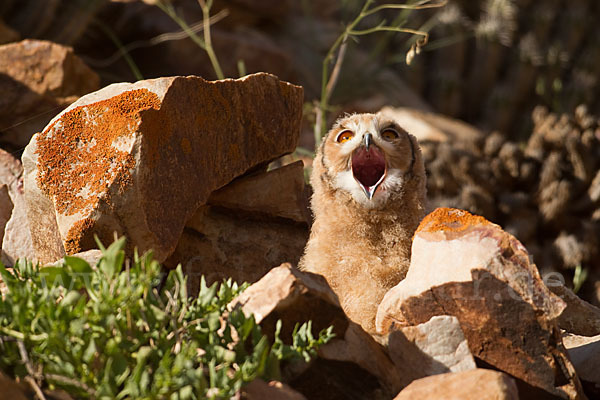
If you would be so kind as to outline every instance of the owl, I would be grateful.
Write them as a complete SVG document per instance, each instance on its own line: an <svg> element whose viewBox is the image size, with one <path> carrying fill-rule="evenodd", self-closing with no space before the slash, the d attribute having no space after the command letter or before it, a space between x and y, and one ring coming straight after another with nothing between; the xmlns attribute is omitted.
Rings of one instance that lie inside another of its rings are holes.
<svg viewBox="0 0 600 400"><path fill-rule="evenodd" d="M311 203L314 219L310 237L299 265L299 269L323 275L339 298L342 307L350 319L359 324L368 332L374 333L376 310L385 293L405 277L409 265L412 237L425 212L426 178L422 157L416 138L408 133L394 121L380 114L353 114L338 120L324 138L316 154L310 179L313 190Z"/></svg>

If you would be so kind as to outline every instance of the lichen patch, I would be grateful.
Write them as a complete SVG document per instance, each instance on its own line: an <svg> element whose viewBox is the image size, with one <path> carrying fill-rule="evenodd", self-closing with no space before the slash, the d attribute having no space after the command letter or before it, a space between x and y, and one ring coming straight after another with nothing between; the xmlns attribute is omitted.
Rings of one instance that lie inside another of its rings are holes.
<svg viewBox="0 0 600 400"><path fill-rule="evenodd" d="M435 232L439 231L450 232L460 232L477 225L488 225L492 223L480 216L474 215L466 211L452 208L437 208L422 220L416 232Z"/></svg>
<svg viewBox="0 0 600 400"><path fill-rule="evenodd" d="M93 230L95 225L95 221L90 218L85 218L74 223L69 230L65 239L64 245L66 254L70 255L78 253L84 250L82 244L87 233Z"/></svg>
<svg viewBox="0 0 600 400"><path fill-rule="evenodd" d="M108 188L116 183L121 191L130 184L131 172L135 165L132 155L125 151L123 144L127 137L133 135L140 122L140 111L160 108L160 101L157 95L146 89L139 89L125 92L109 99L70 110L37 137L38 172L37 181L42 191L54 200L55 208L58 213L67 216L77 213L88 215L98 204L101 197L108 196ZM75 231L72 236L77 237Z"/></svg>

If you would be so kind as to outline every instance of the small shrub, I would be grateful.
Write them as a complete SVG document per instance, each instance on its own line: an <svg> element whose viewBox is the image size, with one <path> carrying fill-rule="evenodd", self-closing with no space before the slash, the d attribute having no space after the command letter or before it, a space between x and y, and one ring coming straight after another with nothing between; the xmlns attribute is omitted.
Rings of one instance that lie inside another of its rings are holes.
<svg viewBox="0 0 600 400"><path fill-rule="evenodd" d="M123 238L103 250L103 256L94 269L82 259L67 256L62 265L40 268L27 261L20 261L11 272L0 264L0 274L8 289L0 299L0 369L12 376L24 379L38 390L42 387L61 388L77 398L170 398L175 399L230 398L246 383L258 378L278 378L280 360L297 358L308 360L315 355L318 347L334 336L329 328L313 338L310 322L295 328L291 346L284 344L277 334L272 346L252 317L248 318L239 310L227 312L226 305L246 287L228 281L208 287L203 279L198 297L188 298L185 279L180 267L163 276L160 265L148 254L134 258L132 264L125 260Z"/></svg>

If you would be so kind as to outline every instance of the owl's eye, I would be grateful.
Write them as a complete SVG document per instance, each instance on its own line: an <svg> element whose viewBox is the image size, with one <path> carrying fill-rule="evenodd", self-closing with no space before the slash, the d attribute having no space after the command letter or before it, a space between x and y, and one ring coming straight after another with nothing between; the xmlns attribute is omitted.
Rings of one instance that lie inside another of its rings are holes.
<svg viewBox="0 0 600 400"><path fill-rule="evenodd" d="M393 140L398 138L399 136L398 132L390 128L389 128L385 130L381 134L383 138L389 141Z"/></svg>
<svg viewBox="0 0 600 400"><path fill-rule="evenodd" d="M352 131L348 130L344 130L338 134L335 140L339 143L343 143L347 141L348 141L354 137L354 133Z"/></svg>

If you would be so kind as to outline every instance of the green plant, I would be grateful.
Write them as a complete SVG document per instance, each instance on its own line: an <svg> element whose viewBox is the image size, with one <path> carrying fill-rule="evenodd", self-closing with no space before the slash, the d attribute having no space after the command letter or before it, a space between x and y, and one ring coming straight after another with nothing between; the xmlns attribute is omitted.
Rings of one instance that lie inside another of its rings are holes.
<svg viewBox="0 0 600 400"><path fill-rule="evenodd" d="M588 270L587 268L583 268L581 265L577 265L575 269L575 270L573 278L573 291L574 293L578 293L588 276Z"/></svg>
<svg viewBox="0 0 600 400"><path fill-rule="evenodd" d="M270 344L253 317L247 317L238 309L228 312L225 306L246 287L228 281L208 287L203 279L197 298L188 298L185 278L180 267L163 276L159 263L148 253L129 262L124 255L124 239L120 239L106 249L101 246L103 256L94 268L80 258L66 257L62 265L40 268L27 261L19 261L11 272L0 264L0 275L8 290L0 299L0 369L10 375L25 380L41 395L41 387L62 388L77 398L136 398L211 399L230 398L246 383L258 378L278 378L280 360L297 358L306 360L315 355L315 349L333 337L331 329L320 332L317 338L312 335L310 322L296 327L291 345L284 345L276 331L274 345Z"/></svg>
<svg viewBox="0 0 600 400"><path fill-rule="evenodd" d="M179 16L175 9L169 0L156 0L154 4L163 11L176 22L191 39L202 49L207 53L218 80L226 78L223 73L219 62L213 47L212 43L210 27L211 23L210 10L214 0L197 0L202 10L203 18L203 38L200 38L192 28L187 24L183 18ZM240 68L240 73L242 72Z"/></svg>
<svg viewBox="0 0 600 400"><path fill-rule="evenodd" d="M359 29L359 24L369 17L384 11L393 9L412 10L441 7L446 4L446 0L436 3L431 3L431 0L422 0L412 4L388 4L374 5L375 0L365 0L360 12L351 22L346 25L343 31L337 38L329 49L322 63L320 99L314 103L315 121L314 128L315 148L319 144L326 131L326 116L330 107L329 103L339 75L346 53L348 40L378 32L401 32L421 36L411 46L406 56L406 61L409 65L415 55L419 53L428 40L428 32L407 28L398 25L404 23L404 18L396 18L392 24L388 25L385 19L381 20L377 25L364 29Z"/></svg>

